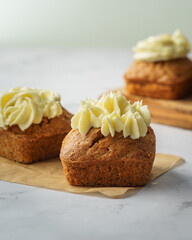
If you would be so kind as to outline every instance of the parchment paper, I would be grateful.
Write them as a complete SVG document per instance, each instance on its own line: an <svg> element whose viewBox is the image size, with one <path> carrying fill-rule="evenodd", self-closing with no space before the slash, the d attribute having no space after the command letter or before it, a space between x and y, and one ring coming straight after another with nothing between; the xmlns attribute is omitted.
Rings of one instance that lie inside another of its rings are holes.
<svg viewBox="0 0 192 240"><path fill-rule="evenodd" d="M126 197L130 194L136 193L140 188L128 187L78 187L69 185L64 176L63 169L62 165L59 159L53 159L28 165L17 163L13 161L0 157L0 180L28 185L33 186L50 189L62 191L66 191L74 193L100 193L112 198L118 198L122 197L126 193ZM177 156L164 154L156 154L156 156L150 176L149 183L153 180L159 176L184 162L182 158Z"/></svg>

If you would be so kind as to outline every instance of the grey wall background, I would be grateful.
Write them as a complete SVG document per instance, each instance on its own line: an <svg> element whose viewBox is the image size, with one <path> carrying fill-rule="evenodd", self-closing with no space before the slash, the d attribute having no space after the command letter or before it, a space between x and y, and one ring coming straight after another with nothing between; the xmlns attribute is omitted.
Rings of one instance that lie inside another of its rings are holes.
<svg viewBox="0 0 192 240"><path fill-rule="evenodd" d="M154 35L159 33L168 32L172 33L175 29L179 29L192 41L192 0L0 0L0 46L44 46L87 47L128 47L132 46L139 40L145 38L150 35Z"/></svg>

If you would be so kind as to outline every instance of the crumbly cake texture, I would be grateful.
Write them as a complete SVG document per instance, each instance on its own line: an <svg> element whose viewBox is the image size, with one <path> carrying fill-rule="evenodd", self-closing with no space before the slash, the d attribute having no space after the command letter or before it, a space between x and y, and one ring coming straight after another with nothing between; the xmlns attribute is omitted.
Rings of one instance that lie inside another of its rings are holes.
<svg viewBox="0 0 192 240"><path fill-rule="evenodd" d="M64 140L62 146L60 156L63 165L65 177L71 185L84 186L142 186L146 184L148 180L155 156L155 136L151 127L148 127L148 131L145 137L141 137L138 139L134 140L129 137L124 138L122 132L116 133L114 137L110 136L104 137L101 133L100 128L91 128L85 137L77 130L71 130Z"/></svg>
<svg viewBox="0 0 192 240"><path fill-rule="evenodd" d="M128 70L124 77L126 84L125 90L130 94L156 98L171 99L175 99L182 98L192 93L192 62L187 58L182 58L180 59L167 61L153 62L149 62L135 61L134 63Z"/></svg>
<svg viewBox="0 0 192 240"><path fill-rule="evenodd" d="M33 124L28 128L24 131L20 130L20 128L16 125L14 125L5 130L2 128L0 128L0 156L22 163L31 163L52 158L59 156L61 146L63 139L66 135L71 129L70 122L72 115L67 110L63 109L63 113L58 117L50 119L43 117L41 124Z"/></svg>

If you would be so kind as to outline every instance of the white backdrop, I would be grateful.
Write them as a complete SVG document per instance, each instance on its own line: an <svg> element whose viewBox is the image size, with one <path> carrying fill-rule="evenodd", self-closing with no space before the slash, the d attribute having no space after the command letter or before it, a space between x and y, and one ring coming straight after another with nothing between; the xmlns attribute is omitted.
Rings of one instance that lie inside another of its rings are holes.
<svg viewBox="0 0 192 240"><path fill-rule="evenodd" d="M177 28L181 29L189 39L192 39L192 30L191 26L192 20L192 13L191 15L192 4L192 0L99 0L0 0L0 46L51 46L82 47L111 47L121 46L128 47L134 45L137 41L150 35L165 32L172 32Z"/></svg>

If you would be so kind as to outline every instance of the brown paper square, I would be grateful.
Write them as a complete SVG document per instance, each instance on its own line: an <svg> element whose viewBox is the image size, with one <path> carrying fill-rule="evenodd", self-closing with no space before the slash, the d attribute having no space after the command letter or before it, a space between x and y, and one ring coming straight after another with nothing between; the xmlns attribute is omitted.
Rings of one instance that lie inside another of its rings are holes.
<svg viewBox="0 0 192 240"><path fill-rule="evenodd" d="M112 198L118 198L122 197L126 192L131 194L139 190L141 188L129 187L78 187L69 185L64 176L63 171L62 165L59 159L52 159L47 161L26 165L14 162L10 160L0 157L0 180L16 183L39 187L56 190L63 191L68 191L74 193L100 193ZM182 158L177 156L165 154L156 154L156 156L150 176L149 183L153 180L159 176L184 162Z"/></svg>

